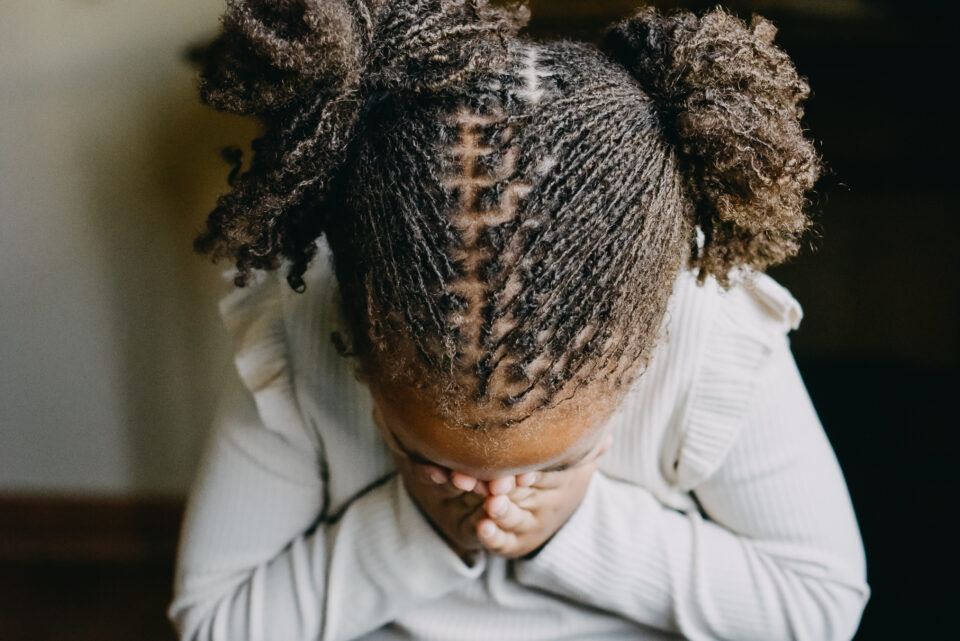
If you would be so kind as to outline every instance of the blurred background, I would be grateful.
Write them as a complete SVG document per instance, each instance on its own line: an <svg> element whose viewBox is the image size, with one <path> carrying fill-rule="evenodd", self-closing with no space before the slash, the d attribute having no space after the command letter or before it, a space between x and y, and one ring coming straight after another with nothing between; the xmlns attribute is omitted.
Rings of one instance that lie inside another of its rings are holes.
<svg viewBox="0 0 960 641"><path fill-rule="evenodd" d="M193 70L183 61L183 48L214 34L224 0L3 0L0 11L0 640L174 639L165 619L180 515L223 378L233 360L215 303L230 289L217 266L192 253L191 242L225 185L229 169L218 154L225 145L247 146L256 124L214 112L196 99ZM770 272L800 300L806 318L793 336L794 354L847 478L866 546L871 596L857 639L895 639L942 633L953 602L948 472L956 446L960 303L955 228L960 197L955 187L957 123L953 98L958 8L930 0L732 0L724 5L746 18L755 11L775 21L778 39L813 86L806 122L832 172L819 183L814 206L820 234L801 258ZM606 24L635 10L640 0L533 0L530 35L595 40ZM650 3L701 9L717 4L693 1Z"/></svg>

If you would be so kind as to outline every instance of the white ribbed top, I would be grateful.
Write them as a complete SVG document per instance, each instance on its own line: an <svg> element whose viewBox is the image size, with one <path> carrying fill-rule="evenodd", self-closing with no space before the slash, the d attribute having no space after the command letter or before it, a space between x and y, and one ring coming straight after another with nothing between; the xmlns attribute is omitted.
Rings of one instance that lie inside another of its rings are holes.
<svg viewBox="0 0 960 641"><path fill-rule="evenodd" d="M787 333L797 327L803 313L791 294L766 275L750 275L726 293L711 280L698 287L691 272L679 277L664 325L668 335L614 417L615 440L574 516L533 559L512 561L487 554L469 567L442 542L408 497L373 424L368 389L353 378L351 361L338 356L328 335L343 324L328 246L319 240L319 255L308 273L306 294L290 291L280 272L258 273L256 281L223 297L219 308L235 343L237 376L231 375L189 501L181 535L173 600L167 613L183 639L230 641L388 639L535 641L611 639L849 640L853 635L870 594L861 539L842 473L804 387L789 348Z"/></svg>

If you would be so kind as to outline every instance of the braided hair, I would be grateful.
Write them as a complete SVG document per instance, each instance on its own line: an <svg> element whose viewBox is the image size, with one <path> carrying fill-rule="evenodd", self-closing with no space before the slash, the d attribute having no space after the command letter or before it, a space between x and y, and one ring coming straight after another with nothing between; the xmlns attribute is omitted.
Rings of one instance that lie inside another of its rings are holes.
<svg viewBox="0 0 960 641"><path fill-rule="evenodd" d="M530 17L522 4L493 5L481 0L228 0L219 35L191 53L200 70L201 100L219 110L254 116L265 125L248 171L236 167L194 247L200 253L236 261L236 286L245 286L252 270L285 268L288 285L299 292L321 236L329 241L353 348L334 335L340 353L358 357L359 371L429 390L438 410L449 414L467 402L505 413L500 425L515 424L542 407L552 407L594 382L621 393L645 367L657 338L678 271L687 267L728 287L733 269L764 269L794 256L809 225L805 195L819 176L821 161L800 125L809 88L783 50L773 44L775 27L758 15L748 24L719 7L700 16L684 10L663 14L647 6L609 27L598 45L565 40L539 41L518 34Z"/></svg>

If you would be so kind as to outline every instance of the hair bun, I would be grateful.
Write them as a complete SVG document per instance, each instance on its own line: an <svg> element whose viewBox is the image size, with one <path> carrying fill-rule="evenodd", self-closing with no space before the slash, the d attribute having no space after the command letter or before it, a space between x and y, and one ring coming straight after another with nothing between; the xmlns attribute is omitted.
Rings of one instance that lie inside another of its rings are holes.
<svg viewBox="0 0 960 641"><path fill-rule="evenodd" d="M227 0L227 10L220 16L221 30L215 39L190 51L189 58L202 67L199 86L200 95L204 102L220 110L247 115L262 115L283 109L305 93L335 92L359 80L365 33L361 33L357 19L345 0Z"/></svg>
<svg viewBox="0 0 960 641"><path fill-rule="evenodd" d="M729 269L743 264L759 269L784 261L798 252L800 236L810 225L804 212L805 194L820 175L820 161L811 141L805 138L800 122L803 115L802 101L810 96L809 85L798 74L788 54L772 43L777 29L767 19L754 15L749 25L719 7L700 17L687 10L663 15L653 8L644 7L631 17L609 27L601 43L605 51L625 66L654 101L687 169L685 181L696 208L695 221L705 235L702 248L693 243L693 265L701 267L701 275L712 273L725 283Z"/></svg>
<svg viewBox="0 0 960 641"><path fill-rule="evenodd" d="M360 94L381 93L385 90L434 90L458 81L471 73L495 67L506 60L505 36L514 34L529 21L529 9L520 3L496 7L483 0L227 0L227 9L220 19L221 29L215 39L188 51L188 58L201 68L199 91L204 102L220 110L249 115L266 115L283 109L304 96L318 97L356 90Z"/></svg>

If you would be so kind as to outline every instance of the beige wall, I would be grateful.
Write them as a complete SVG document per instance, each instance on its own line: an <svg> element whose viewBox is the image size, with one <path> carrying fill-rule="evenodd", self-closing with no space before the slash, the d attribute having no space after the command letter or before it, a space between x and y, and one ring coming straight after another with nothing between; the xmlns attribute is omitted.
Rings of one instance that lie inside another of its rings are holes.
<svg viewBox="0 0 960 641"><path fill-rule="evenodd" d="M187 487L210 419L219 379L231 363L215 302L227 290L219 275L228 265L213 265L192 253L190 241L225 184L228 168L217 155L221 145L246 141L254 131L250 122L221 115L200 105L194 94L192 69L180 60L183 45L214 33L223 0L4 0L0 7L0 451L0 490L131 494L180 493Z"/></svg>

